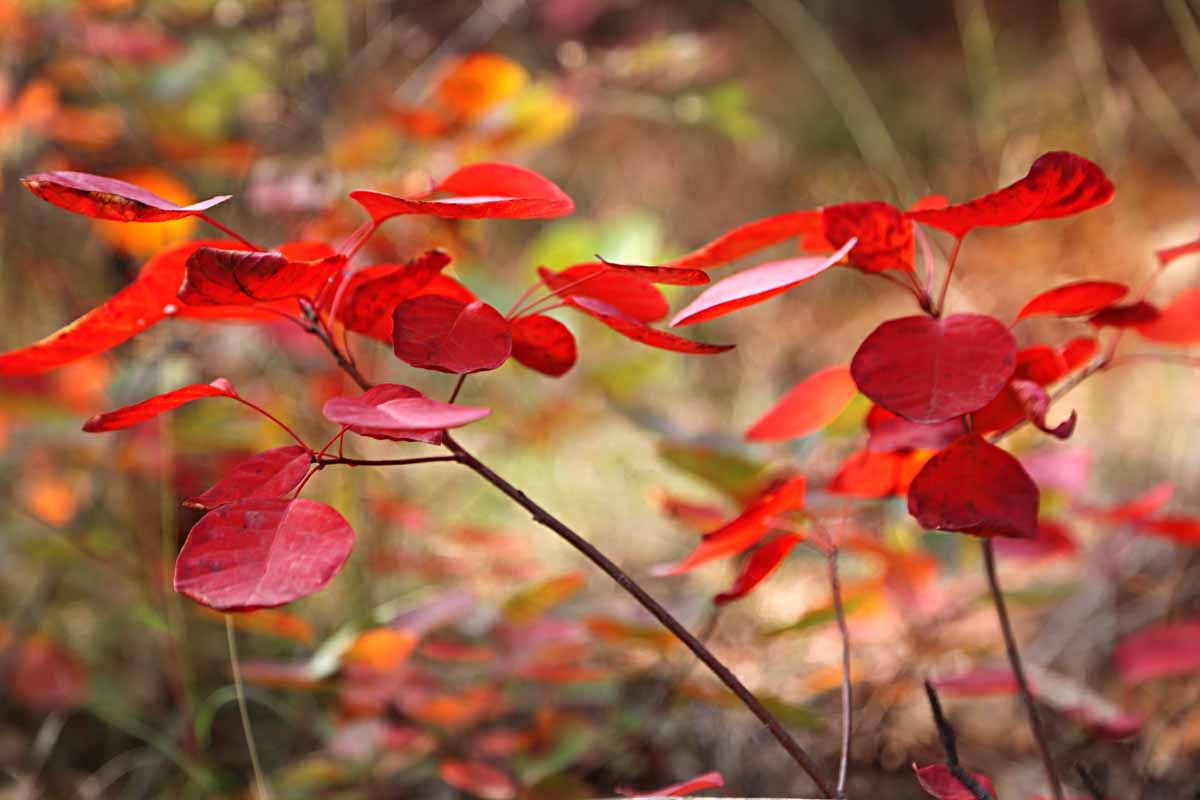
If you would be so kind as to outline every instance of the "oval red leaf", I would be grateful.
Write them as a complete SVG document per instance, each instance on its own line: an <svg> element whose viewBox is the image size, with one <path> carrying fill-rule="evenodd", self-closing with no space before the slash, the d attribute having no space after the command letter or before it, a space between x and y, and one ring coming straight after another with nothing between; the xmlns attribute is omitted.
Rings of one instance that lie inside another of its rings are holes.
<svg viewBox="0 0 1200 800"><path fill-rule="evenodd" d="M1016 458L974 433L961 438L931 458L913 480L908 490L908 511L925 529L962 532L984 537L999 536L1034 539L1038 536L1038 515L1039 490Z"/></svg>
<svg viewBox="0 0 1200 800"><path fill-rule="evenodd" d="M164 393L116 410L93 416L82 426L85 432L106 432L130 427L160 414L195 400L212 397L240 398L225 378L219 378L208 384L194 384Z"/></svg>
<svg viewBox="0 0 1200 800"><path fill-rule="evenodd" d="M526 367L553 377L561 376L571 369L577 358L577 350L575 338L567 327L557 320L547 316L536 314L516 319L511 323L512 333L512 357Z"/></svg>
<svg viewBox="0 0 1200 800"><path fill-rule="evenodd" d="M186 206L180 206L136 185L119 180L74 171L58 171L30 175L22 178L22 182L29 191L52 204L69 211L98 219L125 222L158 222L200 215L206 210L230 199L231 195L217 196Z"/></svg>
<svg viewBox="0 0 1200 800"><path fill-rule="evenodd" d="M175 568L174 590L212 609L229 612L280 606L316 592L331 580L350 555L354 540L353 530L340 514L328 505L305 499L262 498L235 502L210 512L192 528L179 555Z"/></svg>
<svg viewBox="0 0 1200 800"><path fill-rule="evenodd" d="M1089 315L1111 306L1127 294L1129 288L1123 284L1109 281L1093 281L1089 280L1069 283L1040 293L1028 302L1017 314L1016 321L1039 315L1052 315L1068 317Z"/></svg>
<svg viewBox="0 0 1200 800"><path fill-rule="evenodd" d="M389 384L384 384L373 388L359 397L335 397L326 402L323 409L324 416L332 422L348 426L357 433L360 428L393 436L417 433L425 433L463 426L487 416L491 412L489 408L455 405L430 399L411 387Z"/></svg>
<svg viewBox="0 0 1200 800"><path fill-rule="evenodd" d="M710 286L676 315L671 322L672 327L700 322L722 316L744 307L762 302L815 277L836 264L854 247L857 240L851 238L834 255L796 258L764 264L741 271Z"/></svg>
<svg viewBox="0 0 1200 800"><path fill-rule="evenodd" d="M201 247L188 258L184 281L177 294L179 300L192 305L233 305L276 301L301 296L314 297L345 262L345 256L337 255L310 260L292 259L279 252L243 251Z"/></svg>
<svg viewBox="0 0 1200 800"><path fill-rule="evenodd" d="M1099 166L1070 152L1057 151L1044 154L1036 160L1026 176L1007 187L969 202L940 209L910 211L906 215L909 219L939 228L959 238L977 227L1011 226L1029 221L1073 215L1108 203L1113 198L1114 188Z"/></svg>
<svg viewBox="0 0 1200 800"><path fill-rule="evenodd" d="M852 360L851 373L860 390L879 405L914 422L937 423L977 410L985 406L1000 393L1013 373L1016 362L1016 342L1008 328L993 317L976 314L960 314L938 319L922 316L905 317L883 323L865 339Z"/></svg>
<svg viewBox="0 0 1200 800"><path fill-rule="evenodd" d="M805 378L794 386L746 432L745 439L752 441L778 441L792 439L808 435L822 428L837 418L857 393L857 387L846 365L839 365L819 371Z"/></svg>
<svg viewBox="0 0 1200 800"><path fill-rule="evenodd" d="M507 361L512 349L512 337L508 321L494 308L477 300L468 303L454 298L437 295L421 295L401 302L393 311L393 350L397 357L415 367L457 374L464 374L495 369Z"/></svg>
<svg viewBox="0 0 1200 800"><path fill-rule="evenodd" d="M212 509L230 502L258 498L279 497L296 487L307 473L311 465L312 454L308 449L297 445L289 445L259 453L242 462L210 489L197 496L183 501L185 506L203 509Z"/></svg>

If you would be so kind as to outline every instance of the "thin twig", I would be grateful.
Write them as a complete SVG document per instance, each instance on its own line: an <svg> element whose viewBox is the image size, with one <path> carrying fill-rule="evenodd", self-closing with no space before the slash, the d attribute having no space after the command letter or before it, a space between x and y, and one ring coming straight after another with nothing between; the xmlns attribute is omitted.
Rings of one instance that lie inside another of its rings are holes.
<svg viewBox="0 0 1200 800"><path fill-rule="evenodd" d="M997 575L993 542L992 538L984 538L981 542L987 578L994 605L999 619L1008 657L1021 700L1024 705L1049 784L1055 800L1063 800L1064 796L1059 776L1054 763L1032 692L1029 687Z"/></svg>
<svg viewBox="0 0 1200 800"><path fill-rule="evenodd" d="M1081 762L1076 765L1076 770L1081 780L1084 784L1090 796L1095 800L1104 800L1105 796L1104 790L1097 778L1093 775L1084 763Z"/></svg>
<svg viewBox="0 0 1200 800"><path fill-rule="evenodd" d="M232 615L225 614L225 624L229 654L237 702L252 767L258 800L271 800L272 795L261 766L248 710L237 650L236 639Z"/></svg>
<svg viewBox="0 0 1200 800"><path fill-rule="evenodd" d="M838 567L838 550L832 549L827 556L829 575L834 612L841 639L842 649L841 721L842 731L841 747L836 795L839 799L844 798L848 771L852 733L851 652L849 634L844 611Z"/></svg>
<svg viewBox="0 0 1200 800"><path fill-rule="evenodd" d="M343 457L330 457L319 459L315 463L322 467L337 465L344 465L353 467L360 466L398 466L442 462L457 462L461 460L455 455L435 456L394 459L384 459L380 460L347 458Z"/></svg>
<svg viewBox="0 0 1200 800"><path fill-rule="evenodd" d="M925 681L924 685L935 723L946 757L946 764L952 775L966 788L971 792L975 800L994 800L990 793L975 780L974 776L960 765L957 749L956 737L953 729L943 712L936 691L930 682Z"/></svg>

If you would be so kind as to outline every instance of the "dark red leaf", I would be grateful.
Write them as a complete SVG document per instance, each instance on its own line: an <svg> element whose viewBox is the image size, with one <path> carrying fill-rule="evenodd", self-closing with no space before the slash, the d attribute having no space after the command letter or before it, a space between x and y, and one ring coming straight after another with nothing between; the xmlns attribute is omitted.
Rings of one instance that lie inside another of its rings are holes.
<svg viewBox="0 0 1200 800"><path fill-rule="evenodd" d="M617 309L607 304L589 297L573 297L568 300L569 305L600 321L625 337L649 346L672 351L691 354L716 354L732 349L735 345L716 345L691 341L651 327L642 322L622 313Z"/></svg>
<svg viewBox="0 0 1200 800"><path fill-rule="evenodd" d="M640 792L627 788L617 788L615 793L627 797L673 797L682 796L707 789L717 788L725 786L722 776L719 772L709 772L686 781L647 792Z"/></svg>
<svg viewBox="0 0 1200 800"><path fill-rule="evenodd" d="M1016 367L1016 342L1008 328L991 316L975 314L959 314L939 319L922 316L908 317L885 322L866 338L851 361L851 372L860 390L879 405L914 422L929 423L941 422L983 408L1001 392Z"/></svg>
<svg viewBox="0 0 1200 800"><path fill-rule="evenodd" d="M561 376L571 369L577 358L576 340L568 328L559 321L547 316L536 314L515 319L512 323L512 357L526 367L553 377Z"/></svg>
<svg viewBox="0 0 1200 800"><path fill-rule="evenodd" d="M212 197L206 200L182 207L138 186L119 180L74 171L59 171L35 174L22 178L22 182L28 190L50 203L66 210L98 219L125 222L158 222L200 215L206 210L230 199L229 195Z"/></svg>
<svg viewBox="0 0 1200 800"><path fill-rule="evenodd" d="M160 414L195 400L212 397L240 398L226 379L219 378L208 384L194 384L164 393L116 410L94 416L84 424L83 430L87 432L106 432L130 427Z"/></svg>
<svg viewBox="0 0 1200 800"><path fill-rule="evenodd" d="M517 796L517 787L513 779L501 770L482 761L468 761L447 759L440 762L438 769L439 776L447 783L457 789L485 800L511 800Z"/></svg>
<svg viewBox="0 0 1200 800"><path fill-rule="evenodd" d="M914 762L913 766L922 789L938 800L976 800L976 795L958 780L945 765L937 764L919 768ZM972 778L994 798L998 797L991 781L982 774L969 772Z"/></svg>
<svg viewBox="0 0 1200 800"><path fill-rule="evenodd" d="M736 517L717 529L705 535L698 546L681 563L660 567L654 570L654 574L661 576L682 574L708 562L744 551L758 541L777 525L776 517L787 512L800 509L804 506L805 482L803 476L797 476L768 491L748 506Z"/></svg>
<svg viewBox="0 0 1200 800"><path fill-rule="evenodd" d="M909 219L944 230L958 238L978 227L1010 226L1029 221L1073 215L1108 203L1113 197L1113 187L1101 169L1090 161L1068 152L1058 151L1044 154L1036 160L1025 177L1005 188L963 204L943 208L907 212Z"/></svg>
<svg viewBox="0 0 1200 800"><path fill-rule="evenodd" d="M354 191L349 195L364 208L377 224L396 215L410 214L429 215L447 218L550 218L563 216L574 212L574 203L558 186L534 172L511 165L495 163L481 163L460 167L435 186L430 194L445 194L451 197L430 200L428 195L414 198L403 198L372 191Z"/></svg>
<svg viewBox="0 0 1200 800"><path fill-rule="evenodd" d="M1073 409L1068 418L1052 428L1047 425L1046 418L1050 404L1050 398L1046 391L1036 382L1028 380L1013 380L1009 385L1023 407L1026 418L1038 429L1059 439L1068 439L1074 431L1077 420L1077 414Z"/></svg>
<svg viewBox="0 0 1200 800"><path fill-rule="evenodd" d="M1135 326L1138 334L1149 340L1166 344L1179 345L1189 345L1200 342L1200 287L1181 292L1163 308L1158 318Z"/></svg>
<svg viewBox="0 0 1200 800"><path fill-rule="evenodd" d="M753 551L732 585L729 589L714 596L713 603L719 606L745 596L755 588L771 574L787 556L797 543L804 538L797 534L786 534L771 540L761 545Z"/></svg>
<svg viewBox="0 0 1200 800"><path fill-rule="evenodd" d="M681 257L667 263L670 267L704 269L721 265L786 240L808 233L823 233L824 223L822 213L817 209L783 214L754 221L743 225L719 237L715 240Z"/></svg>
<svg viewBox="0 0 1200 800"><path fill-rule="evenodd" d="M210 510L230 502L258 498L268 498L282 496L297 486L307 473L311 465L311 452L300 445L289 445L259 453L239 464L216 484L202 494L184 501L185 506Z"/></svg>
<svg viewBox="0 0 1200 800"><path fill-rule="evenodd" d="M652 266L627 264L612 262L597 256L602 263L612 269L627 273L643 279L651 283L669 285L702 285L709 282L709 276L703 271L699 269L683 268L668 266Z"/></svg>
<svg viewBox="0 0 1200 800"><path fill-rule="evenodd" d="M1144 327L1158 320L1161 316L1160 310L1152 304L1145 301L1138 301L1130 304L1109 307L1091 316L1088 321L1093 326L1098 328L1107 327L1125 328L1130 327Z"/></svg>
<svg viewBox="0 0 1200 800"><path fill-rule="evenodd" d="M671 326L676 326L706 321L767 300L815 277L836 264L854 244L853 240L845 243L834 255L802 257L767 263L741 271L712 285L699 295L672 319Z"/></svg>
<svg viewBox="0 0 1200 800"><path fill-rule="evenodd" d="M563 297L585 297L594 299L615 308L628 317L646 323L658 321L667 315L669 308L666 298L654 285L638 276L609 268L603 264L587 263L569 267L556 273L543 267L538 269L539 276L548 288Z"/></svg>
<svg viewBox="0 0 1200 800"><path fill-rule="evenodd" d="M508 321L494 308L477 300L469 303L439 295L423 295L402 301L393 311L393 349L397 357L415 367L457 374L464 374L495 369L507 361L512 349L512 337Z"/></svg>
<svg viewBox="0 0 1200 800"><path fill-rule="evenodd" d="M1114 660L1123 682L1129 685L1136 685L1148 681L1192 673L1200 670L1200 617L1156 624L1128 636L1119 642L1114 653Z"/></svg>
<svg viewBox="0 0 1200 800"><path fill-rule="evenodd" d="M913 271L914 237L912 225L899 210L887 203L872 201L847 203L826 207L822 210L825 237L834 248L840 248L856 239L848 255L851 265L868 272L880 272L888 270Z"/></svg>
<svg viewBox="0 0 1200 800"><path fill-rule="evenodd" d="M983 537L1006 536L1031 539L1037 537L1039 492L1037 486L1014 457L976 434L964 436L931 458L912 482L908 494L908 511L925 529L963 532Z"/></svg>
<svg viewBox="0 0 1200 800"><path fill-rule="evenodd" d="M322 412L329 421L348 426L354 432L379 438L391 438L427 440L432 432L459 427L478 420L490 414L490 409L444 403L429 398L411 387L382 383L358 397L335 397L326 402Z"/></svg>
<svg viewBox="0 0 1200 800"><path fill-rule="evenodd" d="M746 432L745 439L752 441L776 441L792 439L808 435L822 428L838 417L857 393L857 388L845 364L821 370L805 378L794 386Z"/></svg>
<svg viewBox="0 0 1200 800"><path fill-rule="evenodd" d="M191 530L177 559L174 582L175 591L218 611L245 611L282 605L316 592L332 579L350 554L354 540L353 530L336 510L324 504L305 499L261 498L232 502L206 514Z"/></svg>
<svg viewBox="0 0 1200 800"><path fill-rule="evenodd" d="M1089 315L1111 306L1128 293L1128 287L1117 282L1085 280L1069 283L1041 293L1029 301L1019 312L1016 317L1017 321L1037 315L1053 315L1067 317Z"/></svg>
<svg viewBox="0 0 1200 800"><path fill-rule="evenodd" d="M189 305L235 305L259 302L272 302L301 296L314 298L345 262L345 256L335 255L314 260L296 260L277 252L262 252L231 250L201 247L188 258L184 281L178 292L178 298Z"/></svg>
<svg viewBox="0 0 1200 800"><path fill-rule="evenodd" d="M389 344L392 342L393 311L399 303L422 292L440 279L450 281L439 273L451 262L450 256L442 250L433 249L426 252L403 265L389 264L372 265L356 271L348 279L337 315L347 329ZM327 293L323 299L332 303L332 293ZM447 292L441 291L435 293L455 296Z"/></svg>
<svg viewBox="0 0 1200 800"><path fill-rule="evenodd" d="M1077 551L1077 546L1068 528L1061 523L1044 519L1039 521L1037 538L1031 539L997 538L994 543L995 552L1000 556L1023 559L1040 559L1074 555Z"/></svg>

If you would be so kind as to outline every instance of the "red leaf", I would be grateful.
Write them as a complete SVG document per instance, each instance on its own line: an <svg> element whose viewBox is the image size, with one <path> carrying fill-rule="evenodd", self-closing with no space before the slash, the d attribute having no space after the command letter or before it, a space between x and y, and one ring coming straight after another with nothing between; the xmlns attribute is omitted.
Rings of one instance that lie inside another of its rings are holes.
<svg viewBox="0 0 1200 800"><path fill-rule="evenodd" d="M942 229L959 239L977 227L1011 226L1029 221L1073 215L1108 203L1113 197L1113 187L1099 167L1082 157L1063 151L1045 153L1036 160L1026 176L1007 187L969 202L944 208L907 212L908 219Z"/></svg>
<svg viewBox="0 0 1200 800"><path fill-rule="evenodd" d="M825 237L833 247L840 248L854 240L848 256L852 265L868 272L880 272L888 270L913 271L914 237L912 225L899 210L887 203L872 201L848 203L825 207L823 213Z"/></svg>
<svg viewBox="0 0 1200 800"><path fill-rule="evenodd" d="M1200 520L1194 518L1173 516L1163 518L1144 520L1138 523L1137 531L1169 539L1181 544L1190 545L1200 545Z"/></svg>
<svg viewBox="0 0 1200 800"><path fill-rule="evenodd" d="M1006 666L980 667L950 678L940 679L932 682L942 695L960 697L981 697L1016 694L1018 687L1010 667ZM1022 544L1016 540L1000 540L996 543Z"/></svg>
<svg viewBox="0 0 1200 800"><path fill-rule="evenodd" d="M574 203L558 186L534 172L515 166L497 163L480 163L462 167L452 173L435 186L430 194L443 193L453 196L445 199L427 199L428 195L414 198L403 198L372 191L353 191L349 196L361 205L377 224L396 215L410 214L431 215L446 218L518 218L523 219L560 217L574 212Z"/></svg>
<svg viewBox="0 0 1200 800"><path fill-rule="evenodd" d="M259 453L242 462L210 489L197 496L183 501L185 506L210 510L226 503L247 499L279 497L296 487L307 473L311 465L311 452L300 445L288 445Z"/></svg>
<svg viewBox="0 0 1200 800"><path fill-rule="evenodd" d="M822 213L817 209L783 214L754 221L740 226L698 249L667 263L669 267L705 269L727 263L748 254L803 234L823 232L824 224Z"/></svg>
<svg viewBox="0 0 1200 800"><path fill-rule="evenodd" d="M1109 307L1091 316L1088 321L1093 327L1114 327L1121 328L1134 327L1141 328L1157 321L1161 316L1160 310L1152 304L1145 301L1139 301L1129 304Z"/></svg>
<svg viewBox="0 0 1200 800"><path fill-rule="evenodd" d="M349 277L337 315L340 321L350 330L390 344L392 340L393 312L398 304L432 286L439 278L450 281L439 273L451 262L450 256L443 251L435 249L426 252L403 265L387 264L372 265L359 270ZM326 299L332 302L332 295L327 293Z"/></svg>
<svg viewBox="0 0 1200 800"><path fill-rule="evenodd" d="M744 551L762 538L770 530L777 525L776 517L786 512L802 508L804 504L805 480L802 476L797 476L768 491L741 512L737 517L704 536L699 545L681 563L655 568L654 575L662 576L682 574L708 562Z"/></svg>
<svg viewBox="0 0 1200 800"><path fill-rule="evenodd" d="M1164 506L1171 500L1174 490L1173 485L1168 482L1162 482L1152 487L1142 494L1131 500L1105 510L1085 511L1089 516L1109 522L1118 523L1140 520L1153 514Z"/></svg>
<svg viewBox="0 0 1200 800"><path fill-rule="evenodd" d="M469 303L439 295L425 295L408 299L397 305L393 313L393 349L397 357L415 367L457 374L464 374L495 369L507 361L512 349L512 337L508 321L494 308L477 300Z"/></svg>
<svg viewBox="0 0 1200 800"><path fill-rule="evenodd" d="M682 796L706 789L719 788L725 785L721 773L713 771L703 774L686 781L646 792L640 792L627 788L617 788L615 793L627 797L673 797Z"/></svg>
<svg viewBox="0 0 1200 800"><path fill-rule="evenodd" d="M741 271L712 285L699 295L672 319L671 326L693 324L728 314L738 309L765 301L791 288L815 277L836 264L854 245L855 239L845 243L837 253L829 256L803 257L767 263Z"/></svg>
<svg viewBox="0 0 1200 800"><path fill-rule="evenodd" d="M640 321L626 315L610 305L588 297L573 297L567 301L569 305L598 320L625 337L649 346L676 352L692 354L716 354L732 349L735 345L717 345L691 341L651 327Z"/></svg>
<svg viewBox="0 0 1200 800"><path fill-rule="evenodd" d="M1059 348L1059 353L1067 367L1068 372L1072 372L1087 364L1095 355L1098 350L1098 342L1095 338L1087 337L1076 337Z"/></svg>
<svg viewBox="0 0 1200 800"><path fill-rule="evenodd" d="M85 703L88 695L88 676L86 668L74 655L44 636L36 634L13 643L8 632L0 628L0 646L4 647L6 655L5 674L1 676L7 689L19 703L39 713L66 711Z"/></svg>
<svg viewBox="0 0 1200 800"><path fill-rule="evenodd" d="M824 427L838 417L857 393L857 388L845 364L821 370L805 378L794 386L746 432L745 439L752 441L777 441L798 438L812 433Z"/></svg>
<svg viewBox="0 0 1200 800"><path fill-rule="evenodd" d="M904 460L904 454L892 452L876 452L868 450L861 450L852 453L843 461L835 475L826 486L826 491L832 494L863 498L874 498L883 497L896 493Z"/></svg>
<svg viewBox="0 0 1200 800"><path fill-rule="evenodd" d="M576 340L568 328L557 320L547 316L536 314L515 319L512 323L512 357L524 366L553 377L561 376L571 369L577 358Z"/></svg>
<svg viewBox="0 0 1200 800"><path fill-rule="evenodd" d="M938 764L918 768L914 762L913 766L922 789L938 800L976 800L976 795L955 777L947 766ZM970 776L994 798L998 797L991 781L982 774L969 772Z"/></svg>
<svg viewBox="0 0 1200 800"><path fill-rule="evenodd" d="M1068 317L1089 315L1111 306L1127 294L1128 287L1117 282L1084 280L1070 283L1042 292L1026 303L1016 316L1016 321L1039 315L1052 315Z"/></svg>
<svg viewBox="0 0 1200 800"><path fill-rule="evenodd" d="M1149 340L1166 344L1188 345L1200 342L1200 287L1182 292L1161 309L1160 316L1156 319L1136 325L1136 330L1141 336Z"/></svg>
<svg viewBox="0 0 1200 800"><path fill-rule="evenodd" d="M345 256L337 255L311 260L296 260L277 252L262 252L231 250L202 247L188 257L184 282L177 295L180 300L191 305L235 305L259 302L271 302L296 297L314 297L345 262Z"/></svg>
<svg viewBox="0 0 1200 800"><path fill-rule="evenodd" d="M338 512L327 505L304 499L259 498L233 502L208 513L191 530L176 562L174 590L210 608L227 612L279 606L316 592L332 579L351 553L355 533Z"/></svg>
<svg viewBox="0 0 1200 800"><path fill-rule="evenodd" d="M585 297L594 299L615 308L628 317L647 323L658 321L667 315L669 308L667 301L662 292L649 282L635 275L608 268L605 264L586 263L569 267L556 273L543 267L538 269L539 275L547 287L563 297Z"/></svg>
<svg viewBox="0 0 1200 800"><path fill-rule="evenodd" d="M1028 380L1012 380L1010 387L1021 404L1027 419L1040 430L1059 439L1068 439L1074 431L1077 420L1077 414L1073 409L1068 418L1051 429L1045 419L1050 405L1050 398L1046 391L1036 382Z"/></svg>
<svg viewBox="0 0 1200 800"><path fill-rule="evenodd" d="M98 219L128 222L158 222L200 215L206 210L230 199L229 195L213 197L203 201L182 207L138 186L119 180L79 172L60 171L30 175L21 179L28 190L50 203L66 210Z"/></svg>
<svg viewBox="0 0 1200 800"><path fill-rule="evenodd" d="M1077 551L1077 546L1068 528L1061 523L1049 520L1039 520L1037 539L997 538L994 543L996 554L1006 557L1025 559L1041 559L1062 556L1073 556Z"/></svg>
<svg viewBox="0 0 1200 800"><path fill-rule="evenodd" d="M1191 619L1160 623L1141 630L1122 639L1114 651L1114 661L1124 683L1134 685L1153 680L1187 674L1200 670L1200 617Z"/></svg>
<svg viewBox="0 0 1200 800"><path fill-rule="evenodd" d="M716 595L713 599L713 603L719 606L745 596L769 576L782 562L794 547L804 538L797 534L787 534L768 541L755 549L729 589Z"/></svg>
<svg viewBox="0 0 1200 800"><path fill-rule="evenodd" d="M703 271L699 269L683 268L668 266L653 266L626 264L609 261L601 257L597 256L602 263L612 269L627 273L652 283L668 285L702 285L709 282L709 276Z"/></svg>
<svg viewBox="0 0 1200 800"><path fill-rule="evenodd" d="M960 436L963 430L961 420L953 419L933 424L915 423L894 414L879 406L872 406L866 420L868 435L867 449L872 451L891 452L909 449L921 449L940 450Z"/></svg>
<svg viewBox="0 0 1200 800"><path fill-rule="evenodd" d="M991 402L973 415L974 429L980 433L1002 430L1018 423L1028 417L1025 403L1015 387L1018 381L1029 381L1040 387L1049 385L1066 376L1071 370L1064 356L1053 349L1043 345L1034 345L1018 351L1013 375L1005 389Z"/></svg>
<svg viewBox="0 0 1200 800"><path fill-rule="evenodd" d="M907 317L882 323L862 344L851 362L851 372L860 390L879 405L914 422L929 423L941 422L983 408L1001 392L1016 367L1016 342L1008 328L989 315L959 314L939 319L922 316Z"/></svg>
<svg viewBox="0 0 1200 800"><path fill-rule="evenodd" d="M335 396L324 404L323 414L330 421L347 426L356 433L383 438L395 438L424 440L433 432L459 427L478 420L490 414L490 409L444 403L430 399L411 387L382 383L358 397Z"/></svg>
<svg viewBox="0 0 1200 800"><path fill-rule="evenodd" d="M974 433L961 438L931 458L912 482L908 494L908 511L925 529L963 532L983 537L1006 536L1032 539L1038 536L1038 488L1016 458Z"/></svg>
<svg viewBox="0 0 1200 800"><path fill-rule="evenodd" d="M84 424L83 430L87 432L106 432L130 427L167 411L198 399L213 397L225 397L240 399L227 380L219 377L210 384L194 384L164 393L116 410L94 416Z"/></svg>
<svg viewBox="0 0 1200 800"><path fill-rule="evenodd" d="M443 780L455 788L485 800L511 800L517 796L517 787L512 778L499 769L481 761L467 761L446 759L439 764L438 773Z"/></svg>

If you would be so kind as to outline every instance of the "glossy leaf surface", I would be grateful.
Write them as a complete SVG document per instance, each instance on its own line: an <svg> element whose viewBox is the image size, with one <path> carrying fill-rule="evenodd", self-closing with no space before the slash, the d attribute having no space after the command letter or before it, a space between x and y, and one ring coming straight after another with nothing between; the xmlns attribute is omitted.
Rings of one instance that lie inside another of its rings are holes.
<svg viewBox="0 0 1200 800"><path fill-rule="evenodd" d="M335 397L326 402L323 411L325 417L335 423L350 426L352 430L364 429L392 435L443 430L463 426L487 416L490 412L488 408L456 405L434 400L409 387L383 383L358 397Z"/></svg>

